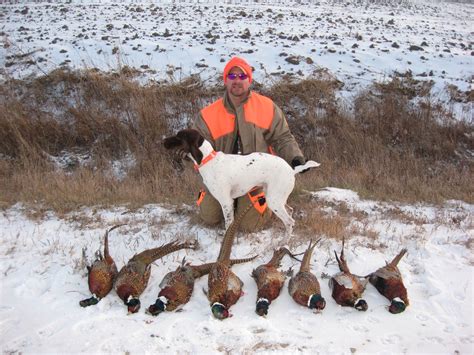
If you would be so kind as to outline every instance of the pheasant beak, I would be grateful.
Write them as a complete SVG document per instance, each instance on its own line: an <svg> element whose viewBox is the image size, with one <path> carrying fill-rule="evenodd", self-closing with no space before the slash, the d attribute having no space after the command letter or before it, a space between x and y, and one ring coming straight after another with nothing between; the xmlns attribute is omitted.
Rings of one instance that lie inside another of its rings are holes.
<svg viewBox="0 0 474 355"><path fill-rule="evenodd" d="M127 315L130 315L138 312L138 309L130 308L129 306Z"/></svg>

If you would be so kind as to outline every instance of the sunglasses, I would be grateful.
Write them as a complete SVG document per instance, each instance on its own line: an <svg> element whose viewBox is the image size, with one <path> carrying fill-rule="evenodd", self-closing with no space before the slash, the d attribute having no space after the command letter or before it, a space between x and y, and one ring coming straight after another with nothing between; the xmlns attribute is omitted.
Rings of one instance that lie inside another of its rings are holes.
<svg viewBox="0 0 474 355"><path fill-rule="evenodd" d="M229 73L227 76L227 78L231 80L235 80L237 77L241 80L246 80L248 77L248 75L244 73L238 73L240 74L233 73Z"/></svg>

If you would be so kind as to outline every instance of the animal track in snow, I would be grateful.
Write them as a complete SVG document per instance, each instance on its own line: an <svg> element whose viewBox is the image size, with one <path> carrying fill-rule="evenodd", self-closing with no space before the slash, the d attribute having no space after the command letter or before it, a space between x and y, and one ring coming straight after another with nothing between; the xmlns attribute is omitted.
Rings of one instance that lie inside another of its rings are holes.
<svg viewBox="0 0 474 355"><path fill-rule="evenodd" d="M380 339L381 343L386 345L395 344L400 344L400 343L402 339L399 335L395 334L390 334Z"/></svg>

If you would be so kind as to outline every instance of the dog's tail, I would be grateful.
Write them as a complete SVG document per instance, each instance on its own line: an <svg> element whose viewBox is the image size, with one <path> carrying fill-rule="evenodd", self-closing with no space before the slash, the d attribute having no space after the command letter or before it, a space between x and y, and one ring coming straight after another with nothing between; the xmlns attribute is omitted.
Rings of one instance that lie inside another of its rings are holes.
<svg viewBox="0 0 474 355"><path fill-rule="evenodd" d="M304 165L295 166L297 167L294 168L295 174L301 173L301 172L309 169L312 168L320 166L320 164L312 160L308 160Z"/></svg>

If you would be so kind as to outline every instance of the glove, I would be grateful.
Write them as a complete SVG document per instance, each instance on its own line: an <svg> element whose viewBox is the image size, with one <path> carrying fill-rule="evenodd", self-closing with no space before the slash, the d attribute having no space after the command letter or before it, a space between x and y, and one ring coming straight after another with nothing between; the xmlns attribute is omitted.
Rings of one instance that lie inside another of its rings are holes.
<svg viewBox="0 0 474 355"><path fill-rule="evenodd" d="M291 165L293 169L297 166L304 165L306 161L307 160L303 157L299 156L296 157L295 156L291 162ZM303 173L304 173L308 171L310 169L308 168L305 169L300 172Z"/></svg>

